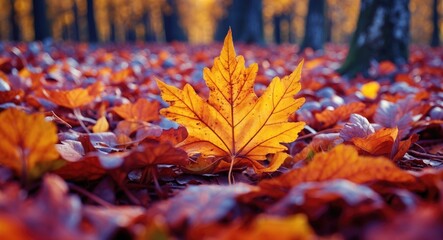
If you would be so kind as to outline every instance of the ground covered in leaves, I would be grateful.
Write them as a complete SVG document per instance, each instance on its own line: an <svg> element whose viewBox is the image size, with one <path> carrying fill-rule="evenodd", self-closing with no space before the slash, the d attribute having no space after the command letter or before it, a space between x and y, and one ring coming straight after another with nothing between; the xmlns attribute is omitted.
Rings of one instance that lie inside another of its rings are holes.
<svg viewBox="0 0 443 240"><path fill-rule="evenodd" d="M443 90L443 49L411 47L409 64L398 68L389 62L373 63L370 71L350 80L334 73L346 55L346 47L329 45L323 53L306 52L297 55L297 47L292 45L260 47L236 44L236 54L243 55L247 66L257 62L258 70L253 89L246 98L260 106L261 95L265 100L272 79L278 75L286 87L284 75L298 80L294 70L304 58L300 80L301 88L291 99L305 99L304 105L298 101L284 123L301 128L280 140L280 146L255 144L263 149L258 156L238 149L243 136L258 135L246 125L231 140L233 146L217 151L205 144L197 145L196 130L178 115L191 116L177 110L162 110L186 96L173 100L164 93L174 85L189 95L193 91L184 85L189 83L199 97L189 97L189 103L207 104L205 98L219 113L226 110L214 91L215 85L203 81L203 68L214 66L214 58L220 55L223 45L194 46L178 43L167 45L103 45L35 43L25 44L1 43L0 51L0 239L114 239L122 238L145 239L267 239L274 236L280 239L313 239L320 237L343 239L443 239L443 209ZM232 154L230 160L219 154ZM241 109L235 116L244 116ZM305 122L303 130L297 123ZM165 117L174 118L180 125ZM192 142L192 149L184 143ZM280 153L285 153L284 157L275 157Z"/></svg>

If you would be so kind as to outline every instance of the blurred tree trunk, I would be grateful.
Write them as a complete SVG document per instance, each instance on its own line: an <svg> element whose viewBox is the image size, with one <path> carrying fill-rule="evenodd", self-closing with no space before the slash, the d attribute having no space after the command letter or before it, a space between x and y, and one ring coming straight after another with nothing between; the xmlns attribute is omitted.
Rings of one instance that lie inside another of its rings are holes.
<svg viewBox="0 0 443 240"><path fill-rule="evenodd" d="M73 23L73 40L76 41L80 41L80 34L79 19L79 15L77 3L77 0L73 0L73 2L72 9L74 18Z"/></svg>
<svg viewBox="0 0 443 240"><path fill-rule="evenodd" d="M332 42L332 36L333 20L331 15L330 12L328 4L326 2L325 9L325 42Z"/></svg>
<svg viewBox="0 0 443 240"><path fill-rule="evenodd" d="M95 18L94 5L94 0L87 0L87 18L88 34L88 38L89 42L97 42L98 40L97 30Z"/></svg>
<svg viewBox="0 0 443 240"><path fill-rule="evenodd" d="M433 0L433 4L432 9L433 13L432 14L432 19L433 29L431 41L431 45L432 47L436 47L440 45L440 36L439 19L438 4L438 0Z"/></svg>
<svg viewBox="0 0 443 240"><path fill-rule="evenodd" d="M113 4L112 2L108 4L107 9L108 13L109 31L109 37L108 41L113 42L117 41L116 40L116 34L115 17L116 19L115 13L115 9L114 2Z"/></svg>
<svg viewBox="0 0 443 240"><path fill-rule="evenodd" d="M46 1L44 0L32 0L33 7L32 12L33 10L34 28L34 39L38 41L41 41L49 37L49 28L47 23L46 8Z"/></svg>
<svg viewBox="0 0 443 240"><path fill-rule="evenodd" d="M187 41L187 38L185 33L180 24L180 19L178 12L177 0L167 0L167 5L163 11L163 21L165 37L166 42L179 41Z"/></svg>
<svg viewBox="0 0 443 240"><path fill-rule="evenodd" d="M232 0L231 4L227 10L227 16L223 18L219 21L215 36L216 41L223 41L223 40L230 26L234 35L234 40L249 43L257 43L262 44L264 43L263 24L262 9L263 7L262 0Z"/></svg>
<svg viewBox="0 0 443 240"><path fill-rule="evenodd" d="M382 61L387 60L391 61L397 65L406 64L408 60L409 28L410 15L409 8L409 0L362 0L361 7L356 30L351 41L349 53L344 63L337 72L348 77L353 77L358 73L362 73L366 75L372 60Z"/></svg>
<svg viewBox="0 0 443 240"><path fill-rule="evenodd" d="M326 28L325 14L326 0L309 0L308 13L306 17L305 26L305 31L304 38L301 45L300 52L307 48L311 48L314 50L318 50L322 49L326 38Z"/></svg>
<svg viewBox="0 0 443 240"><path fill-rule="evenodd" d="M125 36L125 40L128 42L136 42L137 38L136 27L137 23L137 19L135 19L134 14L134 10L132 5L130 8L130 14L131 14L129 18L126 22L125 27L126 25ZM132 4L132 1L131 1L126 4Z"/></svg>
<svg viewBox="0 0 443 240"><path fill-rule="evenodd" d="M19 26L17 22L17 17L15 7L15 0L10 0L10 14L11 32L11 39L14 41L19 41L20 39L20 30Z"/></svg>
<svg viewBox="0 0 443 240"><path fill-rule="evenodd" d="M276 44L280 44L284 42L294 43L295 41L295 34L293 28L292 19L293 21L293 16L291 13L283 12L285 13L278 14L274 16L273 17L273 27L274 25L273 33L274 41ZM284 25L286 27L281 27Z"/></svg>
<svg viewBox="0 0 443 240"><path fill-rule="evenodd" d="M144 10L146 11L143 14L142 19L144 27L145 33L144 38L146 42L155 42L156 40L156 36L152 26L151 19L148 10Z"/></svg>
<svg viewBox="0 0 443 240"><path fill-rule="evenodd" d="M274 41L276 44L280 44L282 43L281 34L281 29L282 15L278 14L278 15L273 16L273 24L274 28L273 31Z"/></svg>

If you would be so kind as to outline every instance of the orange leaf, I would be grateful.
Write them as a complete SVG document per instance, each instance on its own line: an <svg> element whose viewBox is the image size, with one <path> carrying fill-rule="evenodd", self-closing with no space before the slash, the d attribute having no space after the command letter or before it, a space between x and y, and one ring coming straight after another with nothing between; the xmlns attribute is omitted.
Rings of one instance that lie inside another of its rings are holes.
<svg viewBox="0 0 443 240"><path fill-rule="evenodd" d="M343 121L349 118L352 113L358 113L365 109L365 104L364 104L360 102L354 102L344 105L340 106L337 108L333 110L326 109L320 113L315 114L315 117L317 121L321 123L321 128L326 128L335 125L338 121Z"/></svg>
<svg viewBox="0 0 443 240"><path fill-rule="evenodd" d="M32 237L28 230L25 226L23 222L16 216L12 214L13 213L9 214L2 213L1 215L0 213L0 239L19 240L23 240L32 239Z"/></svg>
<svg viewBox="0 0 443 240"><path fill-rule="evenodd" d="M19 175L30 173L39 163L51 161L57 159L59 155L55 148L57 141L57 127L51 122L45 121L44 114L39 113L29 115L16 109L8 109L0 113L0 164L10 167Z"/></svg>
<svg viewBox="0 0 443 240"><path fill-rule="evenodd" d="M112 108L114 109L112 110L125 120L134 121L153 121L159 119L158 108L159 110L159 103L155 101L156 102L150 102L146 99L140 98L134 103L124 104L120 106Z"/></svg>
<svg viewBox="0 0 443 240"><path fill-rule="evenodd" d="M326 181L336 179L345 179L357 183L363 183L371 181L380 180L396 182L407 182L414 181L414 177L405 171L398 168L388 159L384 157L377 157L359 156L357 151L353 146L343 145L339 145L328 152L324 152L316 154L308 165L299 169L295 169L279 177L261 182L259 186L276 186L291 187L306 182L315 182Z"/></svg>
<svg viewBox="0 0 443 240"><path fill-rule="evenodd" d="M245 69L243 56L236 56L233 43L231 31L228 31L220 56L215 59L213 67L204 69L204 78L210 91L209 99L202 99L189 84L182 90L159 81L157 82L164 100L170 104L170 108L162 109L160 113L164 116L181 124L187 128L189 135L187 139L178 145L187 151L191 155L201 154L205 157L220 157L233 164L237 160L245 159L250 161L265 160L267 155L288 150L281 143L294 141L304 126L304 122L288 122L289 115L296 111L304 102L304 98L294 99L294 95L300 90L300 80L302 64L300 64L292 74L281 79L277 77L273 79L264 93L258 98L254 91L254 81L258 68L256 63Z"/></svg>
<svg viewBox="0 0 443 240"><path fill-rule="evenodd" d="M104 87L103 83L97 82L85 89L81 88L77 88L70 90L62 90L46 91L47 97L49 100L58 105L61 106L72 109L81 107L91 102L103 91Z"/></svg>
<svg viewBox="0 0 443 240"><path fill-rule="evenodd" d="M359 148L371 154L376 155L381 155L390 154L395 141L398 135L398 128L385 128L380 130L379 130L372 134L364 138L354 138L350 140L353 144Z"/></svg>
<svg viewBox="0 0 443 240"><path fill-rule="evenodd" d="M211 238L223 240L266 240L277 237L280 240L295 240L293 239L301 240L316 239L315 234L309 224L307 216L299 214L283 217L278 217L271 215L260 215L251 222L249 222L243 226L239 224L223 225L217 223L213 224L210 223L192 227L188 235L189 239L207 239Z"/></svg>

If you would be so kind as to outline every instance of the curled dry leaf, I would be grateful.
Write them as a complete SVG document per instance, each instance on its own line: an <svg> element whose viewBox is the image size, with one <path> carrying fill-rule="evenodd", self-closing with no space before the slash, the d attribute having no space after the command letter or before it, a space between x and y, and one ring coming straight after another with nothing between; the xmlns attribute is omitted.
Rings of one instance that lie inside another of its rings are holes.
<svg viewBox="0 0 443 240"><path fill-rule="evenodd" d="M83 88L77 88L70 90L61 90L47 91L45 92L48 99L52 102L60 106L72 109L78 108L83 106L93 101L104 89L104 85L100 82L97 82L85 89Z"/></svg>
<svg viewBox="0 0 443 240"><path fill-rule="evenodd" d="M130 121L146 121L144 122L159 120L158 108L159 110L159 104L157 101L151 102L143 98L139 98L135 103L131 103L120 105L122 106L114 107L112 110L124 119Z"/></svg>
<svg viewBox="0 0 443 240"><path fill-rule="evenodd" d="M406 136L407 136L410 130L414 115L419 114L414 111L420 104L418 101L414 100L413 96L411 96L394 103L385 100L381 100L374 116L374 121L379 124L387 128L398 128L399 134L400 140Z"/></svg>
<svg viewBox="0 0 443 240"><path fill-rule="evenodd" d="M373 155L383 155L390 154L392 150L394 143L398 136L398 128L384 128L379 130L374 133L362 138L355 138L351 139L351 142L360 149L364 150L364 151Z"/></svg>
<svg viewBox="0 0 443 240"><path fill-rule="evenodd" d="M29 176L28 174L33 175L33 172L38 164L43 163L50 165L51 161L56 160L59 156L54 145L57 143L57 127L51 122L45 121L44 114L38 113L29 115L17 109L8 109L0 113L0 164L4 165L11 168L19 175L25 178Z"/></svg>
<svg viewBox="0 0 443 240"><path fill-rule="evenodd" d="M205 68L204 73L204 78L210 90L209 99L202 99L189 84L182 90L159 81L157 82L164 100L170 104L170 108L162 109L160 113L166 117L183 125L187 128L189 135L187 139L178 145L192 155L199 154L209 157L222 157L233 166L235 161L246 159L252 162L266 160L266 155L284 151L288 148L280 144L294 141L304 126L304 122L288 122L289 115L296 111L304 102L304 98L294 99L294 95L300 90L300 79L302 64L290 75L283 78L274 78L260 98L254 93L254 81L258 68L256 63L247 68L244 67L245 59L241 56L236 56L233 43L231 30L229 31L225 39L223 48L219 57L214 60L214 65L211 69Z"/></svg>
<svg viewBox="0 0 443 240"><path fill-rule="evenodd" d="M349 141L353 138L364 138L375 132L374 128L369 122L366 118L358 114L351 114L349 121L349 122L346 123L340 131L340 137L345 141Z"/></svg>

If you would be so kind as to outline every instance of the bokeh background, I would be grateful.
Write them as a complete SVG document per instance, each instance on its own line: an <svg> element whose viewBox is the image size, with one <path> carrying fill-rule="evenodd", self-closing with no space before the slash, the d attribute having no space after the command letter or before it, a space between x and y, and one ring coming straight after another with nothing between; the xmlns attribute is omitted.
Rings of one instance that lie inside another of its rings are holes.
<svg viewBox="0 0 443 240"><path fill-rule="evenodd" d="M226 19L229 14L241 14L247 11L259 12L256 25L247 27L257 28L263 38L259 40L254 39L250 42L268 43L301 43L305 32L305 22L308 11L309 0L244 0L249 9L234 4L242 1L229 0L77 0L0 0L0 41L25 41L42 40L39 38L49 38L55 41L110 42L124 42L143 41L158 42L185 41L195 44L204 44L219 40L227 33L222 26L227 24ZM340 43L348 43L355 29L359 12L360 0L325 0L326 36L327 42ZM411 13L410 28L411 42L417 44L430 44L434 26L432 20L436 12L440 17L443 12L443 5L440 0L410 0L409 7ZM441 16L437 22L439 27L443 29L443 21ZM229 22L233 29L237 23ZM43 33L37 36L36 29ZM245 21L238 17L238 22ZM234 36L239 33L234 29ZM443 39L442 30L439 38Z"/></svg>

